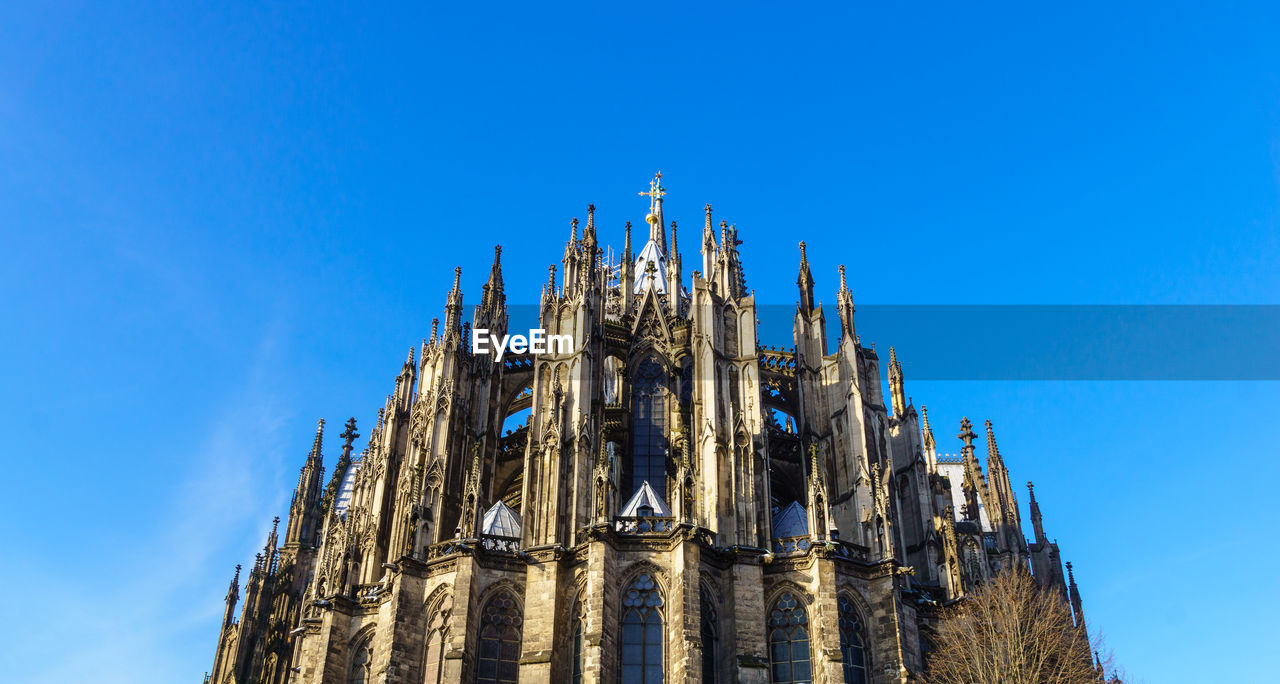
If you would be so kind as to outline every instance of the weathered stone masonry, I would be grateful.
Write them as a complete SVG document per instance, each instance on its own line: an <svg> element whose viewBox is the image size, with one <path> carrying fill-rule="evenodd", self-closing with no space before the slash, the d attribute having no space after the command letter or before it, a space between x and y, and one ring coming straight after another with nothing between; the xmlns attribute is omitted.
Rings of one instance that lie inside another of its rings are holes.
<svg viewBox="0 0 1280 684"><path fill-rule="evenodd" d="M853 298L841 266L835 308L839 343L829 351L826 316L814 298L814 280L800 242L799 296L790 348L766 348L757 338L756 299L747 288L734 225L715 224L708 204L701 236L701 268L686 276L677 247L677 222L665 223L660 173L650 185L646 240L637 256L628 222L618 264L598 241L592 206L581 236L576 218L559 268L551 267L538 304L540 325L547 333L572 335L575 348L552 353L472 354L469 325L505 335L508 318L499 247L471 323L463 323L460 270L427 340L408 354L360 458L352 459L357 422L347 421L342 452L327 487L323 486L323 420L300 475L281 543L274 529L242 585L238 567L230 588L209 682L433 684L437 682L910 682L922 672L940 610L1001 569L1020 564L1069 601L1083 629L1079 592L1044 530L1033 490L1029 492L1035 542L1023 537L1018 503L988 420L986 470L977 459L971 422L961 421L958 457L940 456L924 406L918 411L905 395L902 366L890 348L885 402L879 357L855 332ZM509 432L503 425L527 411L527 420Z"/></svg>

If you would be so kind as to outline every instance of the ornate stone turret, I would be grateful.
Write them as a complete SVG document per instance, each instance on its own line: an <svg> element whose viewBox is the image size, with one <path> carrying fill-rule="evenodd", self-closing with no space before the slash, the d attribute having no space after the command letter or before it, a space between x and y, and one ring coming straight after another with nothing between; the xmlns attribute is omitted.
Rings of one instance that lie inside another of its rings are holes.
<svg viewBox="0 0 1280 684"><path fill-rule="evenodd" d="M446 339L456 335L460 337L462 324L461 318L463 298L460 282L462 267L455 267L453 286L447 298L445 324L443 333Z"/></svg>
<svg viewBox="0 0 1280 684"><path fill-rule="evenodd" d="M838 313L841 325L841 331L842 337L855 341L857 337L854 321L855 310L851 291L847 285L845 268L843 264L839 266L840 284L837 296Z"/></svg>
<svg viewBox="0 0 1280 684"><path fill-rule="evenodd" d="M932 429L929 423L928 415L926 406L922 405L921 409L922 423L922 446L926 453L932 461L935 457L936 447L936 443Z"/></svg>
<svg viewBox="0 0 1280 684"><path fill-rule="evenodd" d="M1034 485L1031 481L1027 481L1027 486L1029 494L1029 504L1036 544L1047 544L1048 540L1044 532L1040 509L1035 497L1034 489Z"/></svg>
<svg viewBox="0 0 1280 684"><path fill-rule="evenodd" d="M1085 630L1086 626L1083 612L1081 596L1077 585L1074 576L1072 563L1067 561L1066 566L1068 577L1068 589L1073 617L1075 624L1078 629Z"/></svg>
<svg viewBox="0 0 1280 684"><path fill-rule="evenodd" d="M702 263L702 276L708 279L714 279L714 271L717 259L717 247L713 229L712 206L709 202L705 207L705 221L701 247Z"/></svg>
<svg viewBox="0 0 1280 684"><path fill-rule="evenodd" d="M313 547L317 545L323 516L323 500L324 492L322 488L323 466L321 453L325 420L321 419L318 424L312 448L301 470L298 483L292 499L285 538L285 545L290 548L304 545Z"/></svg>
<svg viewBox="0 0 1280 684"><path fill-rule="evenodd" d="M972 430L972 424L966 416L961 420L961 429L957 436L964 444L962 451L962 457L964 465L964 472L963 489L965 502L964 519L979 522L981 517L980 503L985 503L986 482L974 453L973 441L976 437Z"/></svg>
<svg viewBox="0 0 1280 684"><path fill-rule="evenodd" d="M507 316L505 295L501 264L502 246L497 244L494 248L494 259L488 279L482 289L481 303L477 307L473 317L474 327L488 329L491 333L500 337L506 334L506 324Z"/></svg>
<svg viewBox="0 0 1280 684"><path fill-rule="evenodd" d="M814 282L807 258L806 243L802 240L799 244L801 256L797 285L799 289L799 308L802 313L811 314L815 307L814 292Z"/></svg>
<svg viewBox="0 0 1280 684"><path fill-rule="evenodd" d="M1022 531L1017 501L1012 491L1008 470L1005 466L997 445L991 420L986 420L986 425L988 457L987 462L987 481L989 485L988 517L997 536L996 543L998 550L1011 556L1007 561L1025 566L1027 559L1026 543Z"/></svg>
<svg viewBox="0 0 1280 684"><path fill-rule="evenodd" d="M906 411L906 401L902 368L896 356L895 348L891 346L888 372L888 376L893 414L900 418Z"/></svg>

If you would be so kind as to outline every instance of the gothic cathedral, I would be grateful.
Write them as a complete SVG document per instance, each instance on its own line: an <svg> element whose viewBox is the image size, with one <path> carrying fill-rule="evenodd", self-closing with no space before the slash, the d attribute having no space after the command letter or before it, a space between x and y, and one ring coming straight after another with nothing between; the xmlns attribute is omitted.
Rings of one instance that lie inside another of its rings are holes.
<svg viewBox="0 0 1280 684"><path fill-rule="evenodd" d="M853 298L840 268L833 351L802 241L792 347L765 347L757 337L757 303L744 278L735 226L715 224L708 204L701 239L701 268L685 275L673 220L666 231L660 173L650 185L646 242L633 254L631 223L617 264L598 241L592 206L580 239L575 218L559 274L553 265L538 304L538 325L549 335L570 336L571 349L476 354L473 331L504 337L509 325L499 248L471 321L464 324L460 269L428 340L407 356L360 457L353 460L356 420L347 421L341 453L326 484L323 480L321 423L300 474L281 540L275 527L241 587L240 568L232 579L208 684L437 684L443 682L760 682L912 682L922 673L941 610L1002 568L1020 565L1069 602L1083 630L1080 594L1045 531L1030 482L1027 489L1034 541L1024 537L1017 498L988 420L985 472L975 453L975 434L967 417L959 423L959 456L939 455L926 410L906 400L902 367L890 348L885 401L879 357L855 332Z"/></svg>

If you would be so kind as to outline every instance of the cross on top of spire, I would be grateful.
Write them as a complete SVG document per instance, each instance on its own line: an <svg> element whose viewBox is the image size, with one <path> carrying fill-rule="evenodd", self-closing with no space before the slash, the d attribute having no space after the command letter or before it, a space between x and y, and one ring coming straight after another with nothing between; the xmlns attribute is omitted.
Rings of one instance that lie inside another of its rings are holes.
<svg viewBox="0 0 1280 684"><path fill-rule="evenodd" d="M650 211L653 212L656 207L656 203L666 194L665 189L661 184L662 172L658 171L653 179L649 183L650 187L649 191L637 193L642 196L649 196L651 201L651 206Z"/></svg>

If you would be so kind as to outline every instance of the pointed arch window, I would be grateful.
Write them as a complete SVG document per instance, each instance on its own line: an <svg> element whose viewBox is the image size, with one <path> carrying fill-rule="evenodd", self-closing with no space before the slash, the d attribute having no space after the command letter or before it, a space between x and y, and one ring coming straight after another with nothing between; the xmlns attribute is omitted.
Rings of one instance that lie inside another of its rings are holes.
<svg viewBox="0 0 1280 684"><path fill-rule="evenodd" d="M518 679L522 632L522 620L520 608L513 595L505 589L490 599L481 613L480 645L477 662L477 681L481 684L498 684L515 683Z"/></svg>
<svg viewBox="0 0 1280 684"><path fill-rule="evenodd" d="M580 600L575 600L571 610L572 618L570 624L572 659L570 667L572 684L581 684L583 678L584 666L584 609Z"/></svg>
<svg viewBox="0 0 1280 684"><path fill-rule="evenodd" d="M719 645L718 640L717 617L713 596L703 584L699 589L700 595L701 631L700 635L702 644L702 680L705 684L717 682L717 664Z"/></svg>
<svg viewBox="0 0 1280 684"><path fill-rule="evenodd" d="M865 638L865 629L853 602L848 596L842 595L838 599L838 621L844 681L847 684L866 684L868 680L868 656Z"/></svg>
<svg viewBox="0 0 1280 684"><path fill-rule="evenodd" d="M666 462L667 450L665 424L665 388L663 380L664 372L662 366L651 356L638 365L633 381L632 411L631 491L637 491L646 480L660 497L666 500Z"/></svg>
<svg viewBox="0 0 1280 684"><path fill-rule="evenodd" d="M371 673L372 661L372 636L362 640L353 653L351 671L349 680L350 684L366 684L372 681Z"/></svg>
<svg viewBox="0 0 1280 684"><path fill-rule="evenodd" d="M443 673L444 662L443 651L447 636L449 621L449 615L452 605L452 598L446 596L434 612L430 614L427 629L427 638L423 664L424 676L424 684L440 684L445 681Z"/></svg>
<svg viewBox="0 0 1280 684"><path fill-rule="evenodd" d="M581 684L583 677L584 638L582 620L579 618L574 620L573 640L572 684Z"/></svg>
<svg viewBox="0 0 1280 684"><path fill-rule="evenodd" d="M628 587L623 596L621 675L621 684L661 684L664 675L663 642L664 635L661 609L663 601L653 578L647 574L642 574Z"/></svg>
<svg viewBox="0 0 1280 684"><path fill-rule="evenodd" d="M795 595L789 592L783 594L775 603L769 615L770 662L773 682L777 684L812 684L809 637L806 612Z"/></svg>

